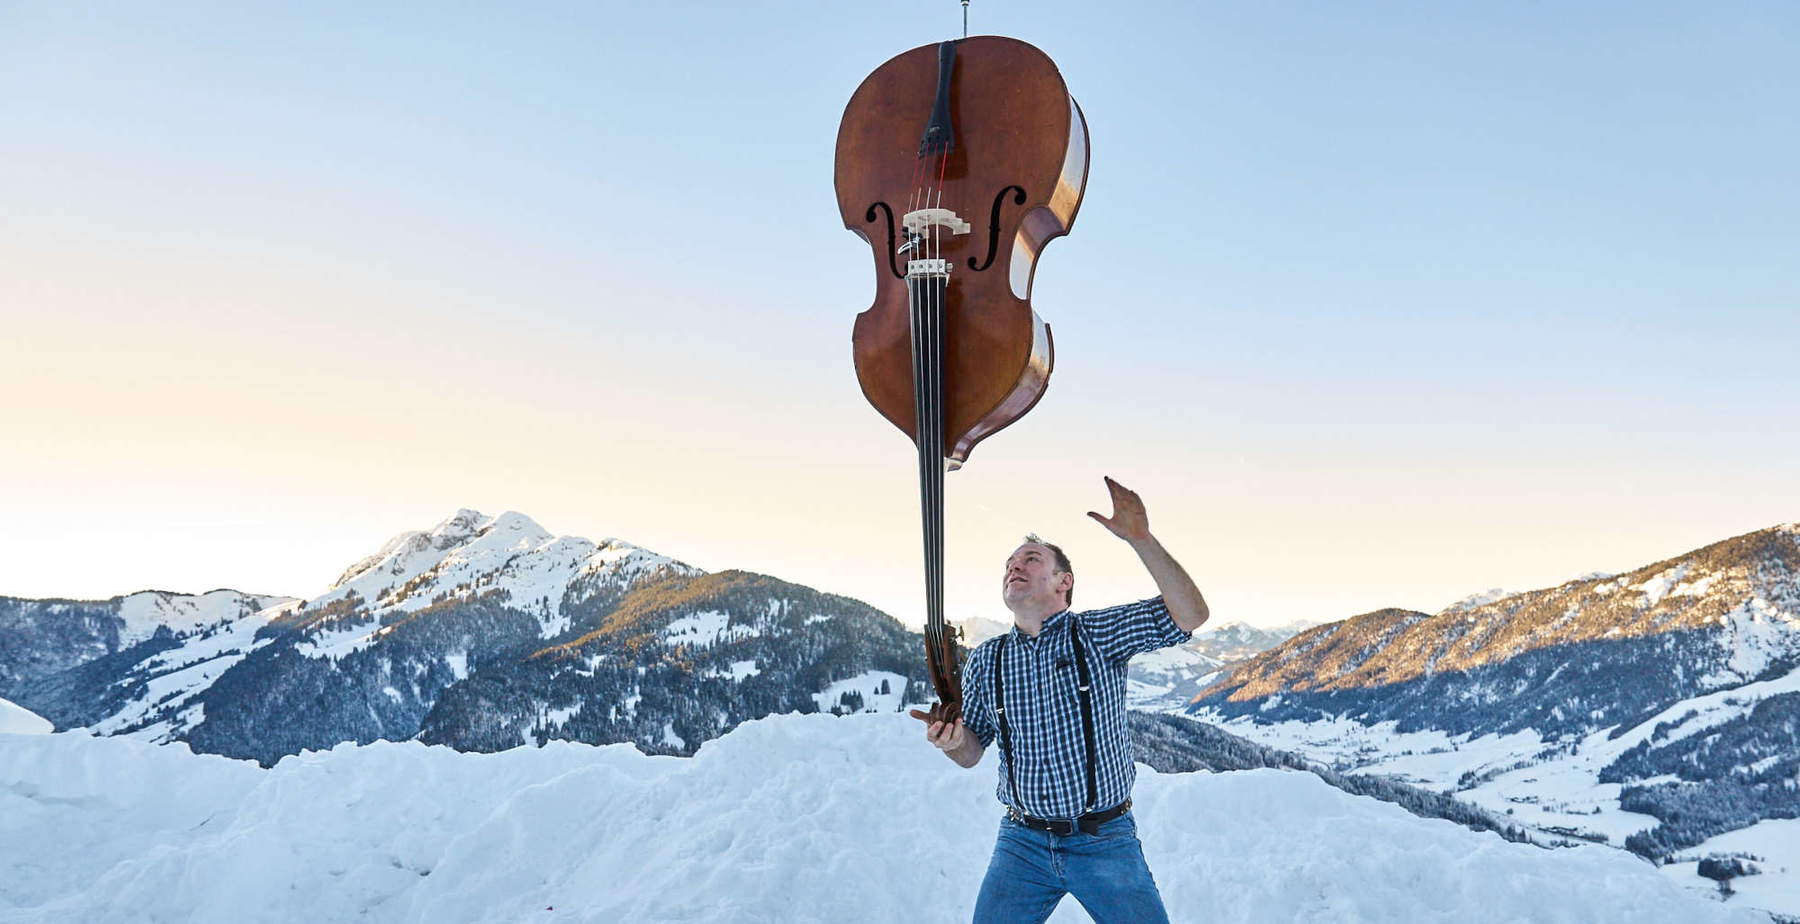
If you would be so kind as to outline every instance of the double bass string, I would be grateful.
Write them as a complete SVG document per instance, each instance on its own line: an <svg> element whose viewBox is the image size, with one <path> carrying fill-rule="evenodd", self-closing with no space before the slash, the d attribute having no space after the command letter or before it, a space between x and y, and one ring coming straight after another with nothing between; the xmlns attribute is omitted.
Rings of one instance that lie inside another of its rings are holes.
<svg viewBox="0 0 1800 924"><path fill-rule="evenodd" d="M948 275L933 269L907 273L915 394L915 436L918 448L927 597L926 641L943 674L954 673L957 667L944 618L944 502L945 416L943 355ZM948 155L947 144L923 151L916 161L908 211L942 207ZM922 228L917 236L908 232L909 256L924 260L941 260L944 246L941 229L934 221ZM929 156L938 154L937 177L931 177ZM940 699L948 703L950 690L939 690Z"/></svg>
<svg viewBox="0 0 1800 924"><path fill-rule="evenodd" d="M942 657L948 653L943 610L944 579L943 568L944 546L942 344L944 292L948 282L935 272L922 272L912 281L919 335L915 343L917 392L916 398L922 510L927 586L927 640L945 672L956 670L953 658L945 664ZM931 209L941 206L942 151L937 189L931 189L928 152L915 163L917 205ZM938 259L941 255L941 241L936 223L924 227L920 259ZM948 691L939 691L942 700Z"/></svg>
<svg viewBox="0 0 1800 924"><path fill-rule="evenodd" d="M945 319L944 311L949 280L947 274L934 272L931 287L932 306L929 315L929 347L932 370L931 383L930 477L935 521L932 527L933 559L935 578L932 599L940 656L945 660L944 671L952 674L956 669L953 646L948 643L948 629L944 621L945 576L944 571L945 536L944 521L944 382L943 355ZM943 179L948 151L948 143L939 148L939 167L936 192L931 205L941 209L943 200ZM942 228L935 223L930 226L930 255L935 261L942 258Z"/></svg>
<svg viewBox="0 0 1800 924"><path fill-rule="evenodd" d="M941 355L937 349L938 291L937 281L929 275L921 273L920 284L924 291L924 315L922 319L925 378L923 385L926 416L920 420L921 434L920 452L921 488L925 505L924 542L927 559L928 623L934 650L941 653L944 630L942 615L942 514L941 480L937 478L937 445L941 430ZM922 207L932 208L928 160L922 156L918 163L922 183ZM934 258L936 225L927 225L921 259Z"/></svg>
<svg viewBox="0 0 1800 924"><path fill-rule="evenodd" d="M932 420L930 386L931 374L927 324L930 308L920 288L924 281L918 274L908 271L907 278L913 357L915 412L915 437L918 450L927 598L927 616L925 632L929 650L935 651L941 635L934 601L937 584L937 566L934 560L933 525L935 521L933 492L930 487L929 466L930 451L929 434ZM909 212L916 210L929 197L925 187L924 156L915 160L914 188L909 200ZM909 258L925 256L914 247L909 252ZM907 235L908 245L912 245L915 239L910 229Z"/></svg>

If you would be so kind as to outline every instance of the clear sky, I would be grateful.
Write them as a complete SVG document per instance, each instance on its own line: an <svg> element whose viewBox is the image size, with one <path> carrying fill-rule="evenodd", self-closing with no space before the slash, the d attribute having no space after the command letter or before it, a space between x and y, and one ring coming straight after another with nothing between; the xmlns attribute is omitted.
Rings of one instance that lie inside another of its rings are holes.
<svg viewBox="0 0 1800 924"><path fill-rule="evenodd" d="M850 325L874 290L866 244L841 227L832 188L833 141L845 101L887 56L961 32L957 3L656 4L114 3L0 1L0 595L102 597L147 588L313 594L395 532L428 528L460 507L525 511L555 533L623 538L711 569L743 567L864 599L912 623L922 619L913 448L860 397L850 362ZM1090 121L1092 177L1075 231L1043 254L1033 303L1056 333L1058 367L1040 406L948 477L951 615L999 617L998 569L1024 531L1062 542L1076 561L1079 603L1100 604L1155 592L1125 547L1082 515L1104 503L1103 473L1143 493L1157 533L1194 574L1222 620L1330 619L1389 605L1433 610L1480 589L1543 587L1591 570L1620 570L1800 516L1800 54L1800 6L1790 3L1090 3L975 0L971 32L1020 36L1053 56Z"/></svg>

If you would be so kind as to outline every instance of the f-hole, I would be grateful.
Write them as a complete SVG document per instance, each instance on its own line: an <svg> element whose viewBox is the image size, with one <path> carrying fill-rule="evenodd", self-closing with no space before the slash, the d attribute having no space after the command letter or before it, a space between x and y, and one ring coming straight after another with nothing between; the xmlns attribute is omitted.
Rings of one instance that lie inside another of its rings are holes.
<svg viewBox="0 0 1800 924"><path fill-rule="evenodd" d="M887 253L892 274L897 278L904 279L906 275L899 269L896 259L897 248L893 214L890 207L884 202L876 201L868 209L865 216L865 222L876 222L876 208L881 209L886 216L887 230Z"/></svg>
<svg viewBox="0 0 1800 924"><path fill-rule="evenodd" d="M987 269L995 259L1000 231L1000 213L1003 201L1009 192L1015 192L1014 205L1023 205L1026 200L1026 194L1022 187L1015 185L1009 185L1001 190L996 196L992 205L990 223L989 251L985 260L978 265L973 257L968 258L968 264L972 270L979 272ZM873 221L872 209L868 219Z"/></svg>

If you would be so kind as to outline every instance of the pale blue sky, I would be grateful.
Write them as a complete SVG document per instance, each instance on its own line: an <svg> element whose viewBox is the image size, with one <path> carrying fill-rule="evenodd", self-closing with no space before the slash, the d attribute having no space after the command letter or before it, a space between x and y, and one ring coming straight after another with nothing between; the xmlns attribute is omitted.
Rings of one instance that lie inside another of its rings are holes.
<svg viewBox="0 0 1800 924"><path fill-rule="evenodd" d="M848 594L916 619L916 508L910 447L860 400L849 364L849 324L873 291L865 245L840 227L830 181L836 124L852 88L887 56L961 31L955 4L563 4L559 5L0 3L0 307L11 335L0 345L7 521L0 594L102 596L150 586L311 594L393 531L426 527L461 506L525 510L556 532L621 536L712 568L744 566ZM1041 406L950 478L952 609L993 615L997 565L1027 528L1067 540L1093 601L1150 591L1128 557L1082 518L1109 472L1144 491L1158 529L1230 619L1332 618L1387 604L1431 609L1494 584L1522 588L1639 564L1800 515L1800 372L1800 116L1800 8L1792 4L1033 4L976 0L971 29L1028 39L1054 57L1090 121L1091 181L1075 231L1044 254L1033 302L1057 334L1058 370Z"/></svg>

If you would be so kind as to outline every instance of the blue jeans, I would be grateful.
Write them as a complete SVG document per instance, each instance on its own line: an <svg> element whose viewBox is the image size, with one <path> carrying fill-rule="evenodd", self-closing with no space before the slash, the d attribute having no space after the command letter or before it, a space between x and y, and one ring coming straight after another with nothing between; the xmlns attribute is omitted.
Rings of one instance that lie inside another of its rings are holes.
<svg viewBox="0 0 1800 924"><path fill-rule="evenodd" d="M1150 922L1166 924L1169 919L1144 858L1131 812L1099 826L1097 835L1078 832L1066 837L1028 828L1008 818L1002 820L993 855L977 900L973 918L975 924L1040 924L1050 915L1065 893L1072 893L1098 924Z"/></svg>

